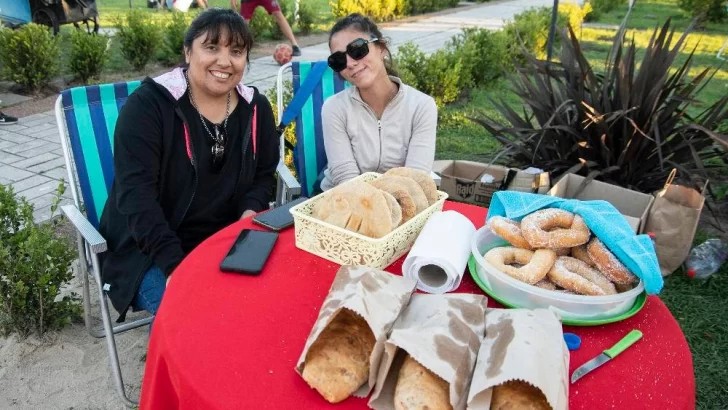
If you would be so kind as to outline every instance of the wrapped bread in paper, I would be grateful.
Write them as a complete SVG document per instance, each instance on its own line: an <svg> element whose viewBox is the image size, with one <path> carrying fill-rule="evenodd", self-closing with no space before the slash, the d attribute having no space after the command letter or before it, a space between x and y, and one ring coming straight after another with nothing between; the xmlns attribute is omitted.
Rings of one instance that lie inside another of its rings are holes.
<svg viewBox="0 0 728 410"><path fill-rule="evenodd" d="M490 309L486 315L486 336L479 350L477 362L468 395L468 410L513 409L538 410L544 409L563 410L568 409L568 376L569 352L563 340L562 326L556 314L546 309L529 310L525 309Z"/></svg>
<svg viewBox="0 0 728 410"><path fill-rule="evenodd" d="M484 336L487 299L482 295L460 294L428 295L416 294L397 320L387 341L380 366L375 390L369 402L371 408L380 410L441 409L465 409L468 387L477 356L477 350Z"/></svg>
<svg viewBox="0 0 728 410"><path fill-rule="evenodd" d="M298 361L296 370L307 383L331 403L339 402L352 395L366 397L375 385L378 368L388 334L397 318L408 303L416 285L416 281L364 266L342 266L337 273Z"/></svg>

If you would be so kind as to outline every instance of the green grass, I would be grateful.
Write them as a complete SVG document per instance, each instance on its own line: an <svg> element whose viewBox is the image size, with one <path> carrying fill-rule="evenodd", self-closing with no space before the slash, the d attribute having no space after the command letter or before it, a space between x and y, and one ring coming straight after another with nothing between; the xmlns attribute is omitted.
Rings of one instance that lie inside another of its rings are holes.
<svg viewBox="0 0 728 410"><path fill-rule="evenodd" d="M670 17L678 30L686 30L693 20L691 16L677 6L677 0L638 0L630 14L628 26L637 29L654 29L655 26L663 24ZM600 16L598 23L619 25L627 13L628 7L626 3L618 7L611 11ZM705 33L718 33L725 36L726 32L726 22L722 23L707 23L703 28Z"/></svg>
<svg viewBox="0 0 728 410"><path fill-rule="evenodd" d="M723 265L719 271L706 281L690 279L680 269L666 279L665 287L660 297L670 310L680 325L690 347L693 357L694 372L696 380L697 409L728 409L728 328L728 302L728 263ZM695 244L701 243L708 237L704 233L697 233Z"/></svg>
<svg viewBox="0 0 728 410"><path fill-rule="evenodd" d="M519 101L516 95L510 90L505 82L501 81L486 87L472 90L468 96L445 107L440 116L436 151L437 159L464 159L478 161L488 161L493 154L501 147L483 127L470 121L466 118L485 114L503 120L491 104L489 98L495 98L498 102L502 97L509 105L518 105Z"/></svg>

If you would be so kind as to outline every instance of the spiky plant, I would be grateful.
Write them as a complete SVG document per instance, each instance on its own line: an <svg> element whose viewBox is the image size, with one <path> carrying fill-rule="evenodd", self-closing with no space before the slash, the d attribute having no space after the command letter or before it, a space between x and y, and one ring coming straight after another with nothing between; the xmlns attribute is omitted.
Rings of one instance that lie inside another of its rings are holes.
<svg viewBox="0 0 728 410"><path fill-rule="evenodd" d="M670 47L675 33L668 20L661 29L656 27L639 65L634 41L625 41L625 24L618 31L606 59L606 70L602 73L595 72L584 55L578 39L569 26L569 34L561 30L562 45L560 61L548 63L527 55L527 63L511 77L512 86L525 107L522 115L503 103L495 103L498 110L510 124L502 124L489 117L471 118L485 127L505 148L494 159L512 166L536 166L552 172L554 177L573 172L644 192L652 192L662 187L670 170L677 168L682 178L691 179L706 172L708 167L723 166L728 162L726 152L728 138L725 134L728 121L728 96L723 97L696 116L688 115L688 109L697 102L696 94L712 77L711 69L705 69L693 78L688 78L694 49L683 64L675 65L676 57L684 46L689 29Z"/></svg>

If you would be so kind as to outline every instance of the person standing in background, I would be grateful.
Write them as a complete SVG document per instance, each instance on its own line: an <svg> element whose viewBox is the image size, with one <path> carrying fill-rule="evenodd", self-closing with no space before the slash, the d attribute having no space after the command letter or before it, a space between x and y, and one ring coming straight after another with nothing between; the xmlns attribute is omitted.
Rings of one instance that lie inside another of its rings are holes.
<svg viewBox="0 0 728 410"><path fill-rule="evenodd" d="M9 125L14 124L18 122L18 118L8 115L0 111L0 125Z"/></svg>
<svg viewBox="0 0 728 410"><path fill-rule="evenodd" d="M292 46L293 56L301 56L301 52L291 28L284 15L282 14L281 9L277 0L241 0L241 4L239 9L236 0L231 0L231 5L232 9L238 11L245 20L249 23L253 16L255 9L259 6L263 7L269 14L273 16L284 35L288 39Z"/></svg>

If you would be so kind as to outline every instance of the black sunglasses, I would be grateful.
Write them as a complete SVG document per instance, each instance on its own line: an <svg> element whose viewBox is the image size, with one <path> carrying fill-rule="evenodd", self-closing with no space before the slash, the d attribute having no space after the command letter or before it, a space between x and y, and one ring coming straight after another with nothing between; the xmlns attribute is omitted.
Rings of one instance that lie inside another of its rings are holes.
<svg viewBox="0 0 728 410"><path fill-rule="evenodd" d="M360 60L368 55L369 51L368 43L375 42L379 40L378 38L374 38L367 40L361 38L357 38L346 46L346 52L339 51L332 54L328 57L328 65L334 71L338 73L345 69L347 65L347 60L346 55L348 54L353 60Z"/></svg>

